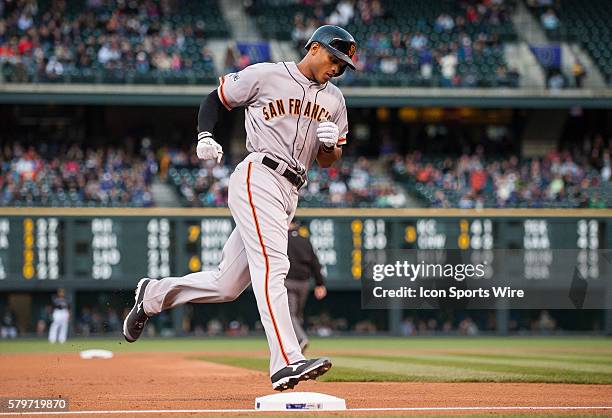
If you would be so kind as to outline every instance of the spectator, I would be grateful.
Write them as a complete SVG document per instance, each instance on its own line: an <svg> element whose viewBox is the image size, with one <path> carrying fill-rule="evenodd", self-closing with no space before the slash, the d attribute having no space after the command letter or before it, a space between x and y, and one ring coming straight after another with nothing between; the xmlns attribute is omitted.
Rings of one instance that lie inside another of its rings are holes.
<svg viewBox="0 0 612 418"><path fill-rule="evenodd" d="M112 46L108 43L104 43L102 47L99 50L97 56L98 62L103 65L105 65L109 62L119 60L121 56L116 46Z"/></svg>
<svg viewBox="0 0 612 418"><path fill-rule="evenodd" d="M245 54L241 54L238 64L238 69L241 70L245 68L251 64L250 58L248 54L244 53Z"/></svg>
<svg viewBox="0 0 612 418"><path fill-rule="evenodd" d="M384 56L383 56L380 62L380 71L385 74L393 74L397 73L399 66L399 64L398 59L388 54Z"/></svg>
<svg viewBox="0 0 612 418"><path fill-rule="evenodd" d="M153 174L157 171L157 165L142 158L112 147L83 150L76 146L55 148L55 146L45 147L45 154L33 147L25 148L19 143L4 147L3 159L7 163L0 166L0 205L62 205L81 206L91 204L99 206L133 206L144 207L153 205L152 195L149 189ZM57 152L49 151L58 148Z"/></svg>
<svg viewBox="0 0 612 418"><path fill-rule="evenodd" d="M589 200L588 204L588 208L597 209L605 209L608 207L605 201L601 198L599 194L594 194Z"/></svg>
<svg viewBox="0 0 612 418"><path fill-rule="evenodd" d="M8 306L4 311L2 318L0 329L0 338L5 339L9 338L13 339L17 337L16 316L13 310L12 311Z"/></svg>
<svg viewBox="0 0 612 418"><path fill-rule="evenodd" d="M391 168L396 178L407 179L419 185L417 192L423 196L432 207L553 207L559 204L563 207L606 207L606 202L595 188L610 174L609 151L604 151L602 159L603 163L596 168L587 164L577 164L585 157L567 152L554 152L544 158L521 161L514 157L505 160L489 161L486 165L478 154L461 156L458 160L447 159L436 162L423 161L420 153L416 152L402 158L397 157ZM607 144L596 141L598 148L607 149Z"/></svg>
<svg viewBox="0 0 612 418"><path fill-rule="evenodd" d="M307 32L303 22L296 18L300 15L296 15L294 26L291 37L293 42L296 49L302 53L302 48L306 43L308 39Z"/></svg>
<svg viewBox="0 0 612 418"><path fill-rule="evenodd" d="M560 90L564 88L565 86L565 81L563 76L560 72L556 71L549 77L547 85L550 90Z"/></svg>
<svg viewBox="0 0 612 418"><path fill-rule="evenodd" d="M434 27L436 30L440 32L445 31L452 31L455 25L455 23L451 16L445 13L441 13L436 20Z"/></svg>
<svg viewBox="0 0 612 418"><path fill-rule="evenodd" d="M539 317L533 325L533 330L539 331L543 334L548 334L555 330L556 326L556 321L551 317L550 313L546 310L542 310Z"/></svg>
<svg viewBox="0 0 612 418"><path fill-rule="evenodd" d="M414 36L412 38L410 42L410 46L414 49L416 50L420 50L426 47L428 42L426 37L420 32L416 32Z"/></svg>
<svg viewBox="0 0 612 418"><path fill-rule="evenodd" d="M470 317L467 317L459 323L459 333L464 335L473 336L477 335L479 332L478 326L476 324Z"/></svg>
<svg viewBox="0 0 612 418"><path fill-rule="evenodd" d="M328 23L334 25L344 27L353 19L355 11L353 2L349 0L341 0L331 14L328 19Z"/></svg>
<svg viewBox="0 0 612 418"><path fill-rule="evenodd" d="M572 67L572 73L574 77L574 84L576 88L582 88L583 84L583 81L586 76L586 70L584 66L580 60L576 59Z"/></svg>
<svg viewBox="0 0 612 418"><path fill-rule="evenodd" d="M111 73L115 79L124 79L127 72L136 68L139 76L154 69L158 69L192 74L194 60L198 60L196 47L203 46L204 24L199 18L195 23L181 17L171 2L122 2L118 3L96 0L87 1L84 9L73 17L66 13L66 1L45 2L45 10L39 14L34 1L14 1L6 19L0 19L0 62L6 61L7 56L11 56L10 66L19 66L19 74L9 77L9 81L53 81L65 73L75 70L75 75L98 73ZM198 70L208 71L214 80L214 74L209 63L198 64ZM171 14L178 15L179 19L170 19Z"/></svg>
<svg viewBox="0 0 612 418"><path fill-rule="evenodd" d="M52 56L49 60L45 68L45 72L48 78L52 80L58 78L62 76L64 72L64 68L62 63L58 61L56 57Z"/></svg>
<svg viewBox="0 0 612 418"><path fill-rule="evenodd" d="M549 197L553 200L555 199L563 192L564 188L564 182L560 174L557 174L551 182L548 191Z"/></svg>
<svg viewBox="0 0 612 418"><path fill-rule="evenodd" d="M237 66L233 48L232 47L228 45L226 49L224 64L224 73L230 73L234 72L238 70L238 66Z"/></svg>
<svg viewBox="0 0 612 418"><path fill-rule="evenodd" d="M444 85L447 86L455 85L456 68L458 63L457 57L455 53L450 51L444 55L440 58L440 63L442 75L444 79Z"/></svg>
<svg viewBox="0 0 612 418"><path fill-rule="evenodd" d="M603 154L603 166L601 170L601 175L602 181L606 182L610 181L612 174L612 168L610 158L610 154L611 153L607 152Z"/></svg>
<svg viewBox="0 0 612 418"><path fill-rule="evenodd" d="M549 31L553 31L557 29L559 25L559 20L558 18L552 9L548 9L541 17L541 21L544 28Z"/></svg>

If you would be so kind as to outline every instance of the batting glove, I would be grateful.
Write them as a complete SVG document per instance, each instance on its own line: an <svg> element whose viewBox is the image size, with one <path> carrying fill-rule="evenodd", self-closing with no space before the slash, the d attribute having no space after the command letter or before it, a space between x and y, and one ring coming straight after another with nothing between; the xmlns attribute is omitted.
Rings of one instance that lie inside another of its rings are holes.
<svg viewBox="0 0 612 418"><path fill-rule="evenodd" d="M319 140L325 147L330 148L334 148L339 138L339 130L338 126L334 123L329 121L324 121L319 124L317 130L317 136Z"/></svg>
<svg viewBox="0 0 612 418"><path fill-rule="evenodd" d="M223 155L223 151L221 145L216 142L213 138L211 133L207 131L198 133L198 141L196 149L196 153L199 159L205 160L216 159L219 164Z"/></svg>

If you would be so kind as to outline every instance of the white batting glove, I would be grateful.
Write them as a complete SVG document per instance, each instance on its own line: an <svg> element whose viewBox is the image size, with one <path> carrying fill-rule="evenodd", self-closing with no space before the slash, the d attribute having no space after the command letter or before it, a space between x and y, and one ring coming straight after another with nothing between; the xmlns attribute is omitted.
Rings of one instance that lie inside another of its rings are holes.
<svg viewBox="0 0 612 418"><path fill-rule="evenodd" d="M198 133L198 141L196 149L196 153L199 159L205 160L216 159L218 164L221 161L223 154L222 146L216 142L213 138L211 132L206 131Z"/></svg>
<svg viewBox="0 0 612 418"><path fill-rule="evenodd" d="M319 124L317 130L317 136L319 140L325 147L330 148L334 148L338 142L339 136L339 130L338 126L334 123L329 121L324 121Z"/></svg>

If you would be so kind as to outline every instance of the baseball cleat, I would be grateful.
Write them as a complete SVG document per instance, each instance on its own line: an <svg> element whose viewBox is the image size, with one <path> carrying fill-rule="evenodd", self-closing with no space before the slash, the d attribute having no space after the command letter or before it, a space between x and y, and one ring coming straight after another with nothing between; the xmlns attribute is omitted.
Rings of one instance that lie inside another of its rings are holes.
<svg viewBox="0 0 612 418"><path fill-rule="evenodd" d="M313 380L327 372L332 366L330 359L325 357L308 360L302 360L291 364L275 373L271 378L273 390L282 391L289 389L293 389L300 381Z"/></svg>
<svg viewBox="0 0 612 418"><path fill-rule="evenodd" d="M126 317L123 324L123 334L126 341L131 343L136 341L140 336L149 317L144 311L143 304L144 293L146 287L151 280L147 278L143 278L138 283L135 293L135 303L133 307Z"/></svg>

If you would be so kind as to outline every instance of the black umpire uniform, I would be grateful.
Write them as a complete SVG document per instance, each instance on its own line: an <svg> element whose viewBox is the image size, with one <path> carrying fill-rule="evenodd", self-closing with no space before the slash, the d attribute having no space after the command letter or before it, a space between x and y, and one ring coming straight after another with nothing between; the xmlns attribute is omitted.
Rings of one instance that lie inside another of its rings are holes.
<svg viewBox="0 0 612 418"><path fill-rule="evenodd" d="M290 313L293 326L302 351L304 351L308 344L308 338L306 333L303 328L303 324L304 320L303 315L310 288L309 280L312 276L316 282L315 295L316 299L321 299L326 296L326 291L320 263L308 238L304 237L299 234L299 223L292 222L289 229L288 244L288 256L290 263L290 268L286 278L285 283L288 293L288 300Z"/></svg>

